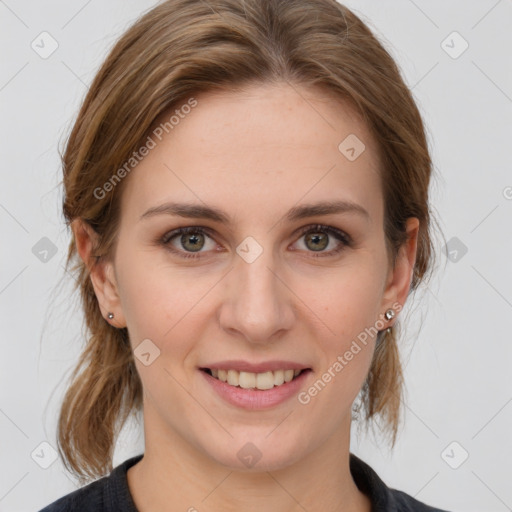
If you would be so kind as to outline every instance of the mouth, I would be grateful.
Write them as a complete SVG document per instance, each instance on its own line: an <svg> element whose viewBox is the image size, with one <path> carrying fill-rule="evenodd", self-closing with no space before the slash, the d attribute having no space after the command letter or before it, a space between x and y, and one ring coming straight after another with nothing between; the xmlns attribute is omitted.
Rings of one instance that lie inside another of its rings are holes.
<svg viewBox="0 0 512 512"><path fill-rule="evenodd" d="M300 369L281 369L274 371L268 371L260 373L256 373L243 371L239 371L232 369L227 370L223 369L207 368L201 368L199 369L212 377L234 387L245 389L266 391L275 387L279 387L296 379L304 373L312 371L310 368Z"/></svg>

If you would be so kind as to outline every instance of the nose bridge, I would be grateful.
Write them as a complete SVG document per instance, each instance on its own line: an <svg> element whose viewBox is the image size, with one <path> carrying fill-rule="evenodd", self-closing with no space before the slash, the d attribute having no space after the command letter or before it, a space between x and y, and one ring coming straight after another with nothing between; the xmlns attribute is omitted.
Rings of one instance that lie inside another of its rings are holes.
<svg viewBox="0 0 512 512"><path fill-rule="evenodd" d="M279 331L290 328L293 321L293 313L290 301L290 295L279 277L279 272L275 270L276 262L272 250L265 250L253 261L239 257L232 272L230 272L231 286L227 287L231 290L230 296L225 298L222 308L221 322L224 329L240 331L250 342L268 342Z"/></svg>

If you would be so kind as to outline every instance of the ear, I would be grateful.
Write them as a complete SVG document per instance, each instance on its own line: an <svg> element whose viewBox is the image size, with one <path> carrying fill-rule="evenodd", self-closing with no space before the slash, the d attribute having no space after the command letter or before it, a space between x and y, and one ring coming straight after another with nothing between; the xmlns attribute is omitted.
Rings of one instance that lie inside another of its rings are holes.
<svg viewBox="0 0 512 512"><path fill-rule="evenodd" d="M397 314L403 307L409 293L416 259L417 249L417 241L419 229L419 219L412 217L406 221L407 240L400 248L395 261L395 266L390 268L381 306L383 311L390 309L395 310L395 317L387 322L387 327L391 327L396 320Z"/></svg>
<svg viewBox="0 0 512 512"><path fill-rule="evenodd" d="M77 251L79 255L89 271L90 277L99 305L102 314L106 321L118 328L127 327L121 306L117 282L114 271L113 263L104 259L95 257L95 249L98 245L98 235L87 222L82 219L75 219L71 225L74 234ZM114 319L108 319L108 313L114 313Z"/></svg>

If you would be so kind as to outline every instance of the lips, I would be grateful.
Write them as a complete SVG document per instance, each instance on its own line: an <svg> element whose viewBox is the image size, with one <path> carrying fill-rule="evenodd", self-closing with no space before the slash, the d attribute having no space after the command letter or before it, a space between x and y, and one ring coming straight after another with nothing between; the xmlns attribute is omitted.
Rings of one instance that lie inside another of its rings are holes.
<svg viewBox="0 0 512 512"><path fill-rule="evenodd" d="M236 370L237 372L262 373L281 370L301 370L312 369L304 364L292 361L282 360L276 360L258 363L253 363L243 360L232 360L230 361L225 361L213 362L200 367L201 370Z"/></svg>
<svg viewBox="0 0 512 512"><path fill-rule="evenodd" d="M312 372L311 368L303 369L288 369L288 378L292 377L290 381L280 383L284 378L284 370L279 370L256 373L239 371L232 369L227 370L219 369L208 369L203 367L198 369L198 373L202 376L203 380L211 390L225 402L238 408L249 410L262 410L272 408L292 399L307 383ZM220 380L219 375L226 377L226 381ZM231 374L230 378L232 383L228 382L228 374ZM280 380L275 384L276 375ZM216 372L218 377L213 377ZM297 376L293 375L298 372Z"/></svg>

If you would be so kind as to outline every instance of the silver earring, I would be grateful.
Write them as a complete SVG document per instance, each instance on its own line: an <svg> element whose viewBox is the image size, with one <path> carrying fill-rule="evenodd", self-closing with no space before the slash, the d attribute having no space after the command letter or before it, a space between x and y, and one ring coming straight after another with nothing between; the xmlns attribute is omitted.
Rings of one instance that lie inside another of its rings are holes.
<svg viewBox="0 0 512 512"><path fill-rule="evenodd" d="M108 316L108 319L112 319L114 318L114 314L110 312L109 312L107 316Z"/></svg>
<svg viewBox="0 0 512 512"><path fill-rule="evenodd" d="M390 320L395 317L395 313L393 309L388 309L385 313L384 317L385 315L386 320Z"/></svg>

